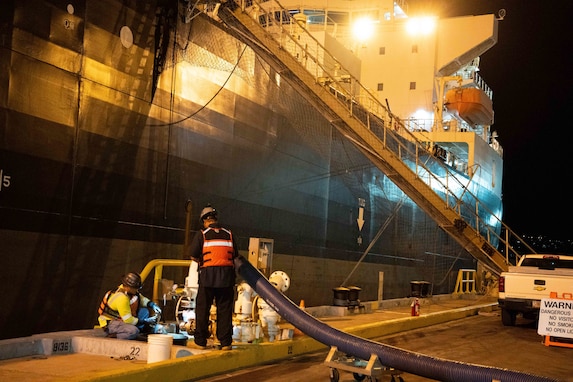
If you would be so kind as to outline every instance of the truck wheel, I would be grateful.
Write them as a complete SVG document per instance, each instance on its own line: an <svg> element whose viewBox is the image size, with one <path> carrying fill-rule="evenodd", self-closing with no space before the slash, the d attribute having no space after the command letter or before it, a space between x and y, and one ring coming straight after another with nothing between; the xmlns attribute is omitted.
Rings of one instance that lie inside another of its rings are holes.
<svg viewBox="0 0 573 382"><path fill-rule="evenodd" d="M503 326L515 326L517 313L506 309L502 309L501 314Z"/></svg>

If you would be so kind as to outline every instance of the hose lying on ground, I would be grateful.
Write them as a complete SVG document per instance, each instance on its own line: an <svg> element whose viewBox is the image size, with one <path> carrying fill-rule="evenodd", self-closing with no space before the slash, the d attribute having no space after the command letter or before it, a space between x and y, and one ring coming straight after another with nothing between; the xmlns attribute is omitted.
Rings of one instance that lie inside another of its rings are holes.
<svg viewBox="0 0 573 382"><path fill-rule="evenodd" d="M367 360L374 354L378 357L382 365L412 374L445 382L471 381L476 382L490 382L496 380L507 382L556 382L555 379L548 378L510 370L446 360L408 351L355 336L333 328L312 316L300 308L272 285L260 272L243 257L239 256L235 261L235 266L239 273L244 279L281 317L312 338L328 346L336 346L338 350L347 354Z"/></svg>

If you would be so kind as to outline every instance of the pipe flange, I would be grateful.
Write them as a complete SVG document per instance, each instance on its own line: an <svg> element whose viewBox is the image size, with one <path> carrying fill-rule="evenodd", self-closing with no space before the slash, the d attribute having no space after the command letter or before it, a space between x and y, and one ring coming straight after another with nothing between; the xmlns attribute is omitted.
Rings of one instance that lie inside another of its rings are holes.
<svg viewBox="0 0 573 382"><path fill-rule="evenodd" d="M272 285L274 285L276 289L284 293L285 292L289 289L290 283L290 279L288 275L284 272L282 271L276 271L271 274L269 281Z"/></svg>

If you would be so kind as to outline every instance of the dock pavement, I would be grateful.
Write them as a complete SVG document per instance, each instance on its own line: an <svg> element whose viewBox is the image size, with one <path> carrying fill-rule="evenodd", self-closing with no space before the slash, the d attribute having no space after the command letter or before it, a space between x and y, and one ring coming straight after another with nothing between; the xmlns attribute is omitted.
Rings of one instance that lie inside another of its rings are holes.
<svg viewBox="0 0 573 382"><path fill-rule="evenodd" d="M148 344L140 341L129 341L106 338L100 329L93 329L41 334L23 338L0 340L0 380L25 382L32 381L115 381L119 382L170 381L192 381L248 367L276 362L300 355L328 349L330 347L301 332L287 322L279 321L279 328L293 334L287 338L270 342L250 343L234 342L231 351L211 350L198 350L188 346L171 346L171 358L163 361L148 363ZM361 303L361 307L326 306L303 308L311 315L330 326L344 332L363 338L370 339L434 325L475 315L483 311L490 311L497 307L497 297L471 294L453 294L420 298L420 316L412 316L411 306L412 298L396 299Z"/></svg>

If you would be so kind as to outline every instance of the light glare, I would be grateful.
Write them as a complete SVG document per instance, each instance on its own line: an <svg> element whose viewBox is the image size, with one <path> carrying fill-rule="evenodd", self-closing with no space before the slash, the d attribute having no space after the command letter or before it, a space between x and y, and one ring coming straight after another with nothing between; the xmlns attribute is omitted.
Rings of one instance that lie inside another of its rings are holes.
<svg viewBox="0 0 573 382"><path fill-rule="evenodd" d="M435 18L431 17L421 17L417 18L409 18L406 24L406 28L409 33L413 35L426 35L432 33L435 29L436 23Z"/></svg>
<svg viewBox="0 0 573 382"><path fill-rule="evenodd" d="M353 36L358 40L362 42L367 40L373 36L374 32L374 21L366 16L362 18L358 19L354 22L352 30L353 32Z"/></svg>

